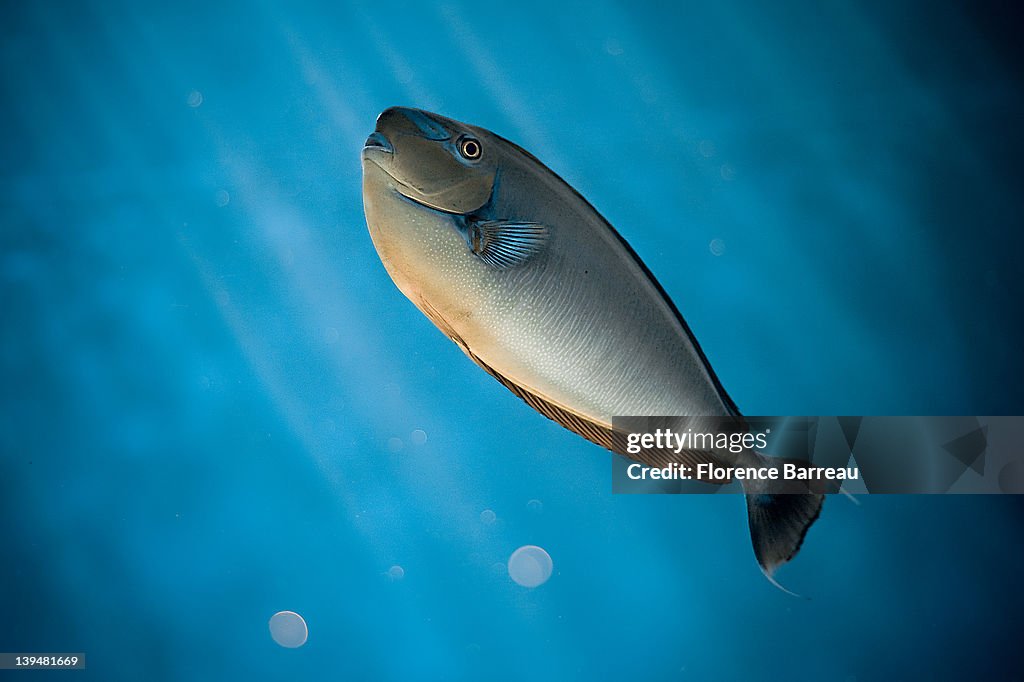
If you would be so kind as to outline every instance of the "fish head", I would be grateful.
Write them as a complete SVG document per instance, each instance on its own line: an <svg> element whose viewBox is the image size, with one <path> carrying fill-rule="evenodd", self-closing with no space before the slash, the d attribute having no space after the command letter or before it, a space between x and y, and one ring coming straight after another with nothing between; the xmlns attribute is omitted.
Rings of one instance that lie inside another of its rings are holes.
<svg viewBox="0 0 1024 682"><path fill-rule="evenodd" d="M491 135L486 131L434 114L413 108L391 107L379 115L374 131L367 140L362 153L364 177L371 163L387 175L394 190L406 198L428 208L451 214L466 214L481 209L490 199L494 188L498 161L484 138Z"/></svg>

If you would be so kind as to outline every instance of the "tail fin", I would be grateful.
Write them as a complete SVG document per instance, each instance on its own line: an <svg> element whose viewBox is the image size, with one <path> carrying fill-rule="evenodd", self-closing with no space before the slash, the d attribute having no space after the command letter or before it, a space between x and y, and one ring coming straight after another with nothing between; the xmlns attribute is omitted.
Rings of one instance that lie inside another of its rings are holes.
<svg viewBox="0 0 1024 682"><path fill-rule="evenodd" d="M825 495L811 487L813 482L796 480L780 480L744 480L743 484L747 502L749 527L755 556L765 576L780 589L789 592L775 581L772 576L776 569L793 558L799 550L809 528L819 516ZM758 461L759 466L778 467L785 463L807 466L806 462L765 457L756 453L751 453Z"/></svg>

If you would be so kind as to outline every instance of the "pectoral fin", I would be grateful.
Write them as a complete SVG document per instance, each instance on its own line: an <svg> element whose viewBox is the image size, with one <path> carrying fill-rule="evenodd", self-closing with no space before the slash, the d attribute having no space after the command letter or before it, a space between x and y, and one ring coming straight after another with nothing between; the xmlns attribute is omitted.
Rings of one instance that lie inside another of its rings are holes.
<svg viewBox="0 0 1024 682"><path fill-rule="evenodd" d="M548 229L542 224L533 222L500 220L481 220L469 219L466 223L471 250L482 260L492 266L501 269L506 269L525 263L542 249L548 238Z"/></svg>

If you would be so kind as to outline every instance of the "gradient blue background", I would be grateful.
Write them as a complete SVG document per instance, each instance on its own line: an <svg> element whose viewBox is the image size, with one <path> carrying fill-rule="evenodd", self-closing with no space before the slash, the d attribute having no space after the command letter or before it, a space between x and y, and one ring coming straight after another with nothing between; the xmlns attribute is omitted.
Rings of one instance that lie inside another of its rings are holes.
<svg viewBox="0 0 1024 682"><path fill-rule="evenodd" d="M395 289L373 251L361 210L359 150L380 109L409 104L488 127L530 149L593 202L632 244L677 303L739 407L749 414L1020 414L1024 403L1020 318L1022 104L1015 16L972 3L736 2L639 7L601 0L591 3L526 2L508 6L237 2L4 2L0 24L0 368L0 651L85 650L90 670L66 678L116 680L330 679L349 680L777 679L852 680L1017 675L1021 668L1022 503L1016 498L832 498L782 582L814 598L795 600L769 586L752 561L742 500L729 496L611 496L609 455L540 417L475 367ZM519 588L500 567L514 549L532 542L550 551L556 574L538 590ZM289 651L272 643L266 621L282 608L302 613L311 628L307 646Z"/></svg>

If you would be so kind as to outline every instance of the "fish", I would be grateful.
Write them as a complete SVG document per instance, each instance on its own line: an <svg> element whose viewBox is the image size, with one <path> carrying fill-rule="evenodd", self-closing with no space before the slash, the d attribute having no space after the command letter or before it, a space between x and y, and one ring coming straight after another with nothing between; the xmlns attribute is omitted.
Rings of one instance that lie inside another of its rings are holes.
<svg viewBox="0 0 1024 682"><path fill-rule="evenodd" d="M670 415L699 418L742 417L674 303L628 243L582 195L528 151L489 130L415 108L391 107L382 112L362 149L362 192L366 223L376 252L396 287L470 359L533 409L587 440L649 466L713 464L717 466L778 466L783 460L748 449L628 453L612 417ZM787 489L781 481L743 480L754 557L766 577L778 586L772 574L795 556L822 508L824 494L811 488Z"/></svg>

